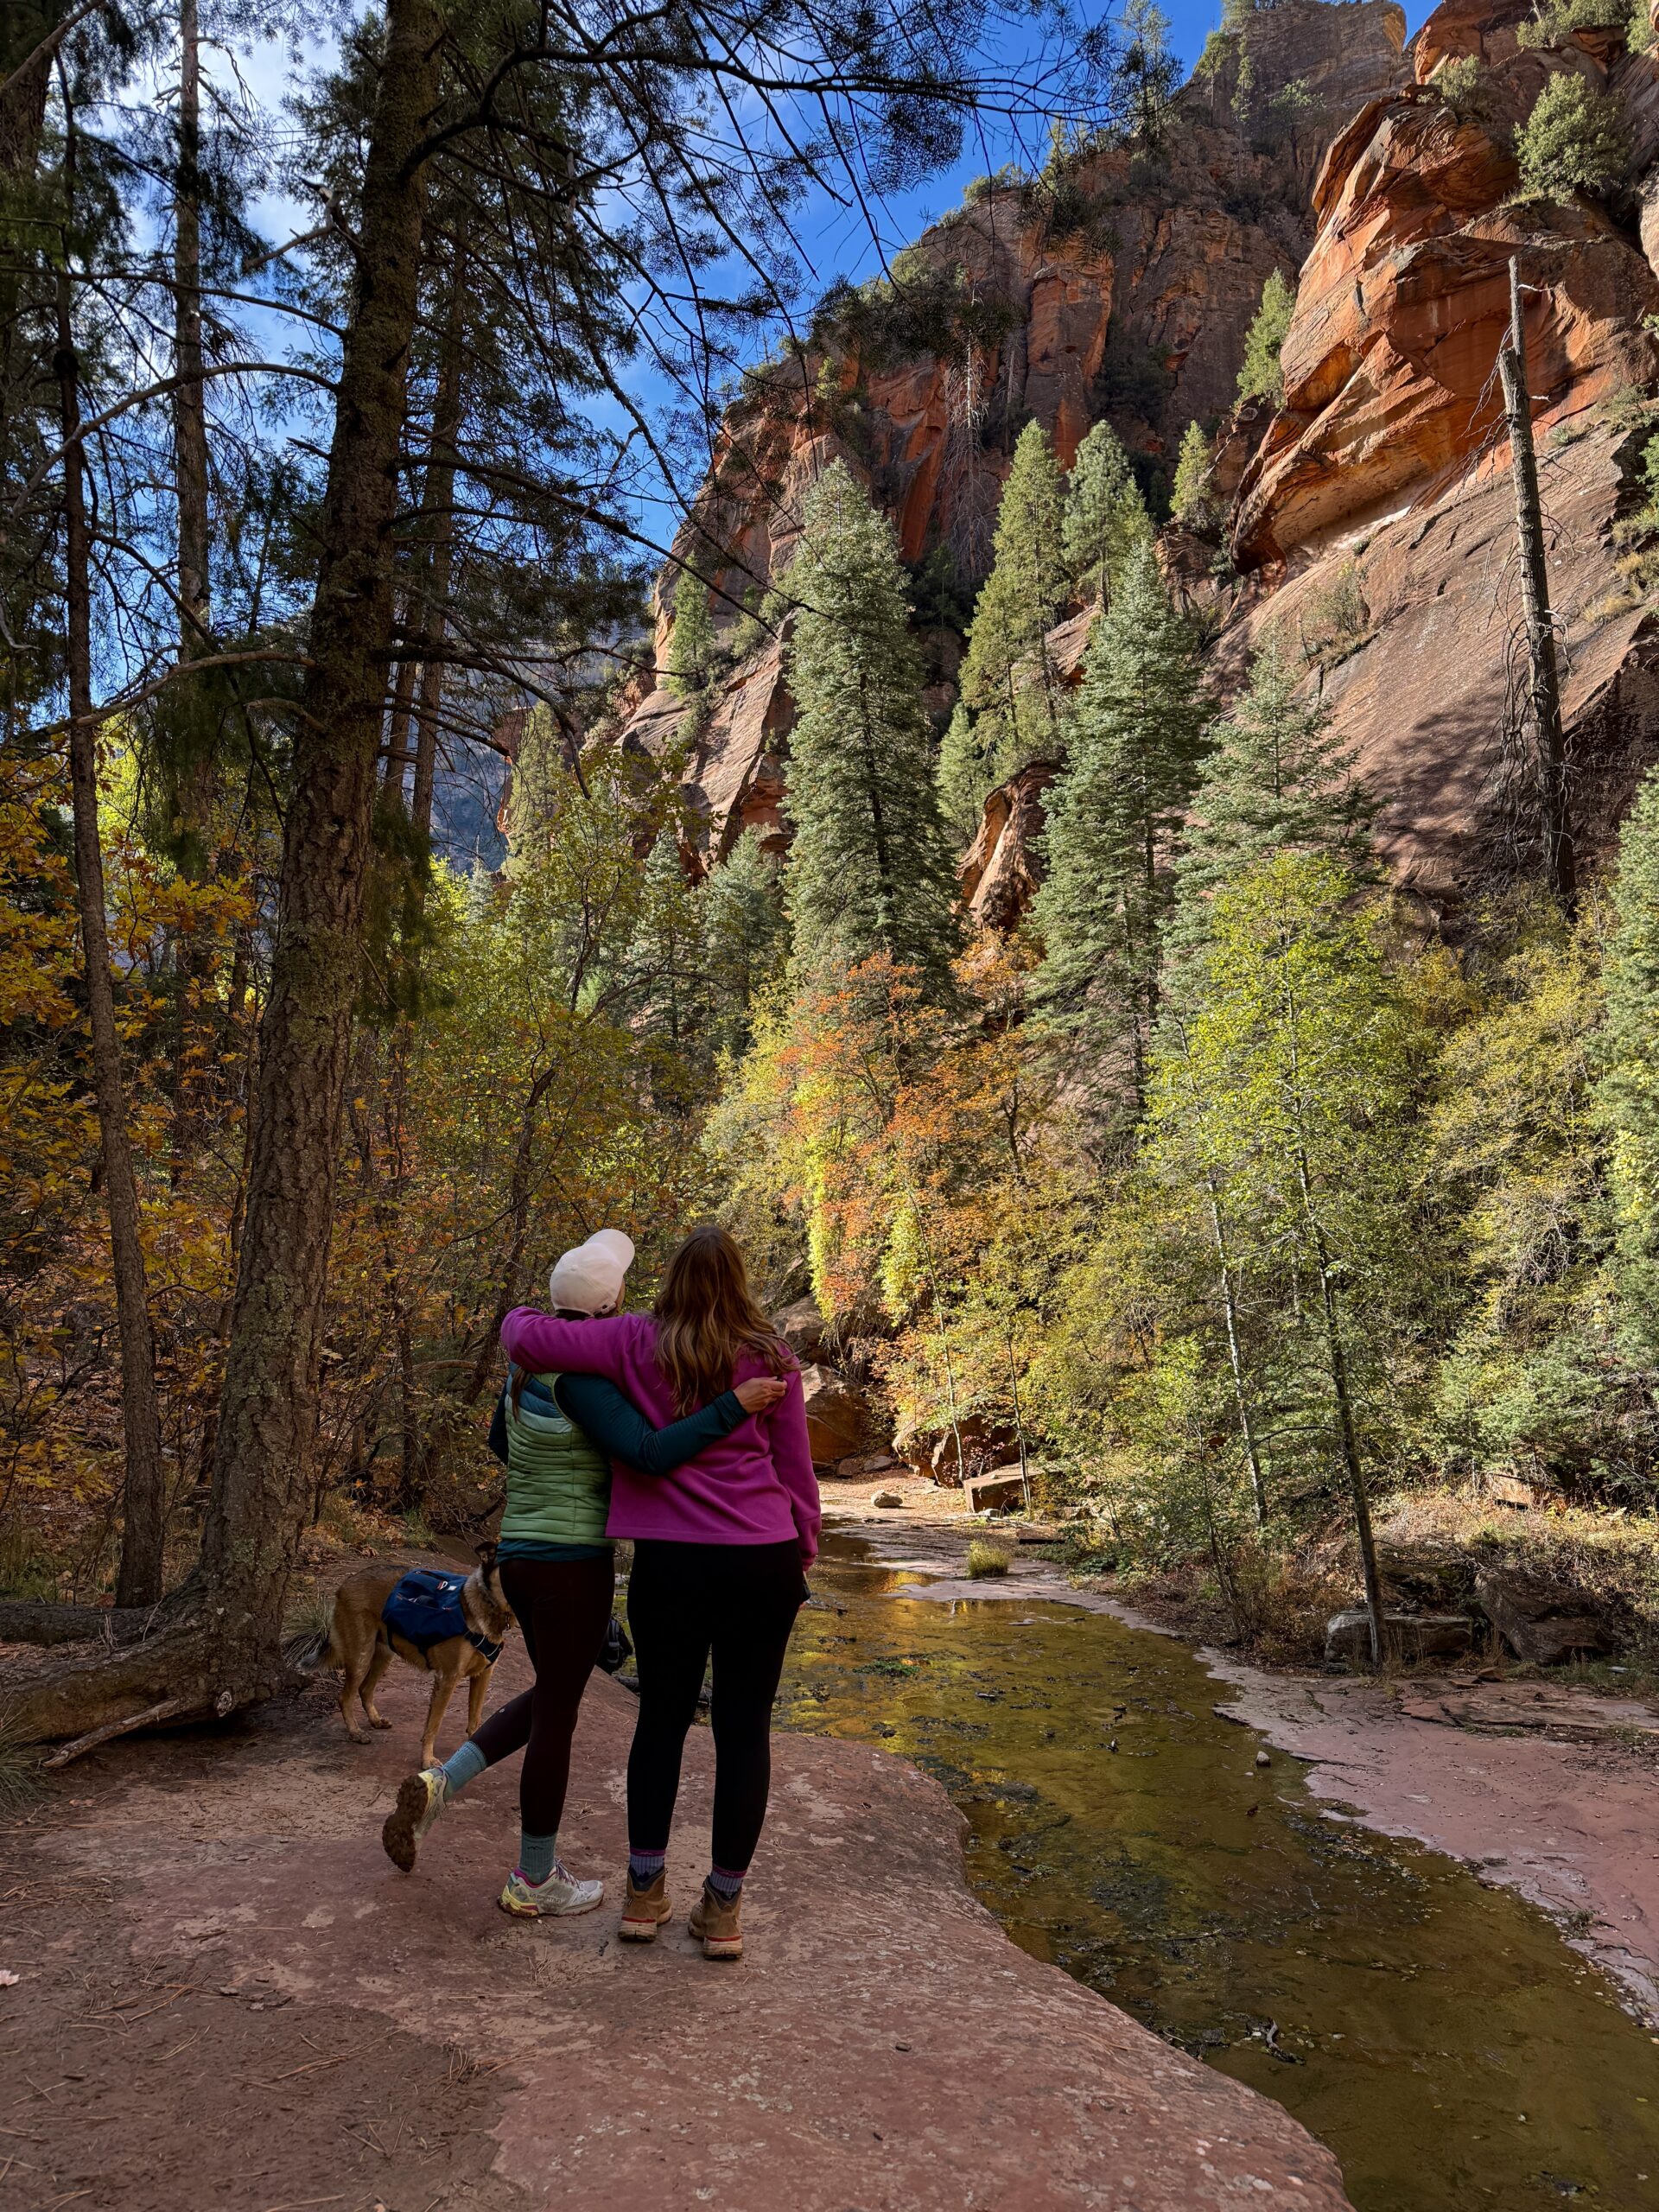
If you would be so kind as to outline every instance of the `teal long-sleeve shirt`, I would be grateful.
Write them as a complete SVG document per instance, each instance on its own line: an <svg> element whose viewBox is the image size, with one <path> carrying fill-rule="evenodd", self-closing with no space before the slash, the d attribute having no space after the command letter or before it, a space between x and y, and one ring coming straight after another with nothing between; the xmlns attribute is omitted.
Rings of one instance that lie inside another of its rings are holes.
<svg viewBox="0 0 1659 2212"><path fill-rule="evenodd" d="M728 1390L696 1411L660 1428L654 1427L617 1383L604 1376L561 1374L550 1393L559 1409L608 1455L652 1476L668 1474L739 1427L747 1416L734 1390ZM505 1465L507 1460L505 1389L497 1405L489 1438L490 1449ZM524 1384L524 1395L546 1400L546 1386L531 1378Z"/></svg>
<svg viewBox="0 0 1659 2212"><path fill-rule="evenodd" d="M652 1476L668 1474L736 1428L747 1416L734 1391L730 1389L693 1413L660 1428L654 1427L620 1388L607 1377L561 1373L550 1391L537 1378L526 1378L520 1395L545 1402L550 1400L607 1455ZM607 1556L609 1544L550 1544L510 1541L503 1545L501 1557L563 1561ZM508 1461L505 1388L496 1405L488 1441L491 1451L505 1465Z"/></svg>

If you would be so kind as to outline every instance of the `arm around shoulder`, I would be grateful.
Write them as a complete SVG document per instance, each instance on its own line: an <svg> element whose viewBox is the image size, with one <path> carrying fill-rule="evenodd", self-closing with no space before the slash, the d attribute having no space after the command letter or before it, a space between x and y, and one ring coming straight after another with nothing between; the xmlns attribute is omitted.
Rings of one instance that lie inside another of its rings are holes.
<svg viewBox="0 0 1659 2212"><path fill-rule="evenodd" d="M501 1328L501 1342L508 1359L532 1372L554 1371L604 1375L616 1381L621 1373L623 1357L639 1325L638 1316L610 1316L566 1321L531 1307L518 1307L509 1313Z"/></svg>

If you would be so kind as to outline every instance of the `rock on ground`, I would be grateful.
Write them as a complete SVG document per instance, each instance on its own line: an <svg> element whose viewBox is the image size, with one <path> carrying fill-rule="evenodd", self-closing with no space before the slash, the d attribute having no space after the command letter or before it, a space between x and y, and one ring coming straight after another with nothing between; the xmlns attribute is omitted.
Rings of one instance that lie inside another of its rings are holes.
<svg viewBox="0 0 1659 2212"><path fill-rule="evenodd" d="M612 1905L569 1923L518 1923L493 1904L517 1836L513 1770L486 1775L429 1836L414 1876L399 1877L381 1854L378 1827L416 1743L423 1682L400 1666L381 1692L395 1732L350 1746L321 1684L227 1731L114 1746L78 1765L3 1841L6 1924L0 1963L22 1978L0 1993L0 2045L7 2050L9 2183L22 2204L118 2203L124 2212L258 2212L299 2204L467 2212L1224 2212L1270 2206L1342 2212L1336 2162L1276 2106L1171 2049L1109 2004L1015 1948L958 1880L959 1819L935 1783L888 1755L842 1741L779 1739L773 1817L747 1910L749 1956L736 1967L704 1962L677 1922L654 1948L620 1947ZM599 1680L584 1706L564 1835L569 1859L615 1881L624 1850L623 1766L634 1707L625 1691ZM711 1739L694 1730L670 1875L683 1910L705 1862ZM514 1643L498 1697L524 1674Z"/></svg>
<svg viewBox="0 0 1659 2212"><path fill-rule="evenodd" d="M867 1395L830 1368L815 1363L804 1369L802 1379L810 1449L815 1466L829 1467L855 1452L867 1442L872 1412Z"/></svg>

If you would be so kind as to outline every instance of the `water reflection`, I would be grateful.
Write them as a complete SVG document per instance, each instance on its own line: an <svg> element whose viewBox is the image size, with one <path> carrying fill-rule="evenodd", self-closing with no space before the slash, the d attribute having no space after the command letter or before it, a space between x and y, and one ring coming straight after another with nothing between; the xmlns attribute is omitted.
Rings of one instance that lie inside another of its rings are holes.
<svg viewBox="0 0 1659 2212"><path fill-rule="evenodd" d="M967 1816L969 1878L1021 1947L1098 1989L1166 2037L1280 2101L1337 2152L1358 2212L1520 2212L1573 2202L1628 2212L1659 2205L1659 2050L1541 1914L1438 1855L1370 1835L1321 1809L1286 1756L1257 1768L1258 1738L1213 1714L1218 1687L1181 1644L1059 1605L905 1600L925 1574L874 1563L857 1539L832 1537L816 1586L830 1603L804 1613L779 1705L784 1725L885 1743L938 1777Z"/></svg>

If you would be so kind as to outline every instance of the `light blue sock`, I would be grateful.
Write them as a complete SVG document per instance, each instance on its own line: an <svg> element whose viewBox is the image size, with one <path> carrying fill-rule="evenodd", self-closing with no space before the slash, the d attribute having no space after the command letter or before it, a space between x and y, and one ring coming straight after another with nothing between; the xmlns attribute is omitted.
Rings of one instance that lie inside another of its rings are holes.
<svg viewBox="0 0 1659 2212"><path fill-rule="evenodd" d="M537 1836L522 1829L517 1870L531 1884L538 1885L545 1881L551 1873L557 1859L558 1833Z"/></svg>
<svg viewBox="0 0 1659 2212"><path fill-rule="evenodd" d="M487 1758L474 1741L468 1739L463 1743L449 1758L441 1763L440 1770L445 1777L445 1802L452 1799L467 1784L486 1769Z"/></svg>

